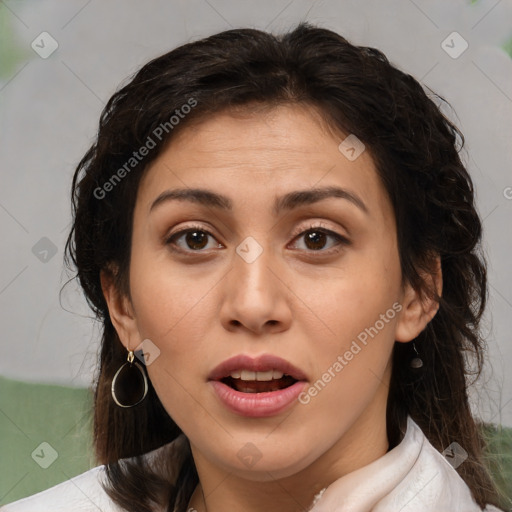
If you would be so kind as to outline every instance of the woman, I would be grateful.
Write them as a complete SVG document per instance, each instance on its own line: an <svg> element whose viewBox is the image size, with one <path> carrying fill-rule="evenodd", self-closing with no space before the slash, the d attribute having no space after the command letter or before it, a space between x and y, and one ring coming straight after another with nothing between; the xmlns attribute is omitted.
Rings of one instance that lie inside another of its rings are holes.
<svg viewBox="0 0 512 512"><path fill-rule="evenodd" d="M102 115L97 140L82 159L73 179L74 224L66 247L88 301L104 327L95 402L94 437L99 466L72 480L5 507L6 512L37 510L217 511L465 511L498 511L499 497L482 459L483 440L468 405L465 354L472 352L480 371L484 347L477 328L486 299L486 269L478 250L482 227L474 205L472 182L457 153L464 139L412 77L393 67L378 49L354 46L334 32L304 24L279 38L254 29L232 30L180 47L146 64L108 103Z"/></svg>

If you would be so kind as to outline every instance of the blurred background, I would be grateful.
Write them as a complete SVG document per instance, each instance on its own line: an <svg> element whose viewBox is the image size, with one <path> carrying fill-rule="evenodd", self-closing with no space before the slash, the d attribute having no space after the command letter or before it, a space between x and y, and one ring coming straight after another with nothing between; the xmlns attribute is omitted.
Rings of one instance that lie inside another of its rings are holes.
<svg viewBox="0 0 512 512"><path fill-rule="evenodd" d="M94 466L90 440L92 399L90 389L96 370L99 330L78 287L63 266L63 251L71 220L70 189L73 170L93 140L102 108L122 82L149 60L177 46L230 28L251 27L280 33L305 20L338 32L355 44L378 47L396 65L445 98L453 108L443 110L460 127L467 141L462 157L474 179L479 210L484 222L484 248L489 264L489 303L483 328L488 345L488 364L470 393L475 414L491 426L494 470L512 499L512 429L512 345L510 341L512 310L512 171L512 0L394 0L384 1L236 0L101 0L0 0L0 224L2 244L0 272L0 317L2 332L0 367L0 506L53 485Z"/></svg>

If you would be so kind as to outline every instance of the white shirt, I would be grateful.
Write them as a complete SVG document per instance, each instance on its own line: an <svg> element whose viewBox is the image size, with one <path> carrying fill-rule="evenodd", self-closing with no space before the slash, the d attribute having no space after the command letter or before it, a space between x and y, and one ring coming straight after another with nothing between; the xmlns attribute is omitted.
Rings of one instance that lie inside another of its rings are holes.
<svg viewBox="0 0 512 512"><path fill-rule="evenodd" d="M407 430L402 440L397 446L375 461L338 479L315 496L309 512L482 512L472 498L468 486L442 454L433 447L415 422L408 416ZM100 480L105 480L104 466L98 466L76 477L36 494L0 508L4 512L123 512L107 495L101 486ZM484 512L503 512L489 504ZM157 454L163 447L149 453Z"/></svg>

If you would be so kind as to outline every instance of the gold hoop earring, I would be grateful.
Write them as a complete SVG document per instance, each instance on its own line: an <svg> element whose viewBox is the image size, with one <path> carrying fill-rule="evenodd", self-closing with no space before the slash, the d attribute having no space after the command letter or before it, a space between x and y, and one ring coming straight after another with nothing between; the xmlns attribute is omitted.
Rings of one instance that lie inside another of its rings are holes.
<svg viewBox="0 0 512 512"><path fill-rule="evenodd" d="M129 349L126 362L118 369L113 378L111 388L112 398L117 405L124 408L128 408L133 407L143 401L147 394L148 390L148 381L145 373L142 367L138 362L134 362L134 352Z"/></svg>

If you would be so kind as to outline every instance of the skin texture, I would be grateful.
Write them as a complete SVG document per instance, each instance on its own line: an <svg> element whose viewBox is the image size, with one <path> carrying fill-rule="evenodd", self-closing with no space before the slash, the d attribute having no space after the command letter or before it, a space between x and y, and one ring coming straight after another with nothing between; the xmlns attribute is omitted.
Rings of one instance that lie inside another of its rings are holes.
<svg viewBox="0 0 512 512"><path fill-rule="evenodd" d="M118 295L109 277L102 273L102 284L113 322L125 347L133 349L149 338L161 352L147 370L163 406L189 438L200 481L189 505L200 512L233 510L290 512L308 509L316 493L340 477L381 457L389 448L386 430L386 404L391 371L390 358L394 342L408 342L417 336L436 313L438 306L402 283L393 210L368 150L351 162L337 149L343 138L326 130L312 111L296 106L284 106L245 115L220 113L182 131L148 169L139 187L134 216L130 276L131 301ZM288 360L305 372L312 386L350 346L360 333L374 324L397 302L402 308L353 358L308 404L295 403L279 415L265 418L244 418L224 408L207 381L211 369L236 353L257 356L268 352ZM367 207L366 213L347 199L332 198L273 215L274 198L291 191L330 185L342 187L359 197ZM164 202L150 213L151 203L166 189L202 187L228 196L234 204L232 211L181 201ZM202 239L183 236L174 242L183 252L173 252L165 242L166 236L196 225L212 235ZM264 250L251 264L238 255L235 248L250 235ZM248 443L254 444L262 457L250 468L236 455ZM330 235L319 235L316 245L303 234L318 225L348 239L343 245Z"/></svg>

